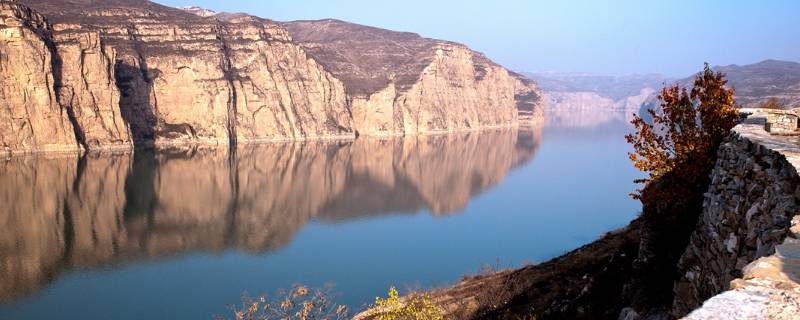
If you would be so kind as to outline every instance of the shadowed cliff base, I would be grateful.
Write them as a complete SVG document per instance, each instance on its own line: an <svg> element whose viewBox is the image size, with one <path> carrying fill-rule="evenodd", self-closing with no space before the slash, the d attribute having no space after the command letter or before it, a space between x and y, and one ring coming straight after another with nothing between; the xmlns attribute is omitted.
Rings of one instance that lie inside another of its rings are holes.
<svg viewBox="0 0 800 320"><path fill-rule="evenodd" d="M540 131L492 130L471 133L419 137L283 143L249 146L231 150L223 148L191 148L156 151L139 150L133 154L89 154L80 158L20 157L0 162L0 179L3 185L18 186L0 190L0 200L10 205L0 207L0 224L5 231L0 236L0 300L9 301L37 292L65 271L156 259L194 252L220 252L232 249L254 252L272 251L290 243L295 233L311 220L338 223L375 216L428 209L438 215L458 213L474 197L502 181L510 170L531 160L539 147Z"/></svg>
<svg viewBox="0 0 800 320"><path fill-rule="evenodd" d="M136 148L151 147L155 138L155 134L157 119L151 108L152 103L150 101L152 87L147 81L147 66L138 67L128 64L122 60L118 60L115 64L115 83L118 88L120 93L119 110L124 121L129 125L131 132L131 137Z"/></svg>

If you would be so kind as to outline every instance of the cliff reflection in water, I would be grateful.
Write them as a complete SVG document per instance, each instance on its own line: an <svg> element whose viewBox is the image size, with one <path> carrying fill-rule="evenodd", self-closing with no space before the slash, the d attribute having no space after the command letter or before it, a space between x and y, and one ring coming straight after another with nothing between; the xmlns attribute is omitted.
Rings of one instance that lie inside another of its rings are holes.
<svg viewBox="0 0 800 320"><path fill-rule="evenodd" d="M540 133L531 131L498 130L452 135L383 139L359 139L355 141L288 143L243 147L233 152L217 149L201 149L186 151L140 152L133 155L90 155L80 158L56 158L46 157L16 158L0 162L0 229L0 301L8 301L36 291L55 279L61 272L76 268L88 268L160 257L193 251L217 252L230 248L257 252L273 250L289 243L296 232L311 219L334 222L392 213L413 212L426 208L437 215L457 212L465 207L471 197L502 181L510 169L532 159L539 144Z"/></svg>

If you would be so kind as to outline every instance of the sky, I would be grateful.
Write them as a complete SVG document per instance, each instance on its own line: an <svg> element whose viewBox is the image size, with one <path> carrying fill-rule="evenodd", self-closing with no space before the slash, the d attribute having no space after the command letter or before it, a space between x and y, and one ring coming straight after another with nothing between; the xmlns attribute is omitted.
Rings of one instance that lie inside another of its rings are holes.
<svg viewBox="0 0 800 320"><path fill-rule="evenodd" d="M426 37L443 39L463 43L512 70L534 72L582 72L613 75L640 73L659 73L672 77L685 77L700 70L705 61L712 65L747 64L769 59L800 61L800 1L794 0L709 0L703 1L681 0L558 1L518 0L461 0L457 1L413 0L380 1L374 0L277 0L257 1L235 0L155 0L160 3L171 6L196 5L217 11L242 12L280 21L332 18L394 30L414 32Z"/></svg>

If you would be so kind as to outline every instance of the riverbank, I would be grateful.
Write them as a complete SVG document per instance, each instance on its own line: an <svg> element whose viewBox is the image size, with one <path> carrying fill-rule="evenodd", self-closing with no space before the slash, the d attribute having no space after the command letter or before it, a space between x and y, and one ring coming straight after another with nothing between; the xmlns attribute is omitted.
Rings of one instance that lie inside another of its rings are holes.
<svg viewBox="0 0 800 320"><path fill-rule="evenodd" d="M702 195L702 213L680 213L689 217L676 226L691 221L690 237L674 236L682 232L666 227L655 227L678 220L662 216L670 210L656 209L660 214L645 213L625 228L612 232L592 243L545 263L465 279L451 288L432 290L431 294L453 319L507 319L532 313L539 319L669 319L687 316L691 319L733 319L745 316L757 319L790 319L800 313L800 215L800 181L796 169L800 161L800 141L797 137L773 136L764 131L764 113L755 113L736 127L720 148L708 191ZM672 257L675 246L683 253ZM668 240L673 243L665 248L662 244Z"/></svg>

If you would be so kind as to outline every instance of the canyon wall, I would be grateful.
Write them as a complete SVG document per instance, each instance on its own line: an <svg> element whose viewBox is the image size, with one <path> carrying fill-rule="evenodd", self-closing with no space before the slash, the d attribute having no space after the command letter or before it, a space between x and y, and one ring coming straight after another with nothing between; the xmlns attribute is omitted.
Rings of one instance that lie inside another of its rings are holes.
<svg viewBox="0 0 800 320"><path fill-rule="evenodd" d="M291 26L244 14L211 13L165 7L148 1L28 0L22 2L3 0L0 42L0 78L5 111L0 117L0 142L5 153L16 153L57 150L130 149L134 144L163 146L193 144L228 145L251 142L329 138L352 138L358 135L404 135L519 125L519 117L542 119L541 96L535 83L509 71L462 45L417 37L403 38L381 52L354 52L346 47L331 48L323 54L311 43L295 39ZM358 35L336 29L324 35L330 39L357 41ZM330 58L344 56L357 74L342 72ZM370 63L371 59L390 59L391 65ZM383 34L405 34L372 28Z"/></svg>
<svg viewBox="0 0 800 320"><path fill-rule="evenodd" d="M796 169L800 162L800 138L771 136L763 130L763 118L755 116L735 128L734 134L723 143L718 152L718 162L712 174L712 181L705 198L703 214L678 265L680 278L675 285L675 298L672 311L674 316L684 316L708 299L727 290L732 290L708 301L703 307L689 315L691 319L745 318L772 319L791 319L800 313L800 218L800 180Z"/></svg>
<svg viewBox="0 0 800 320"><path fill-rule="evenodd" d="M292 37L333 74L344 81L352 108L354 130L363 135L389 135L446 132L501 126L518 125L521 117L524 122L543 120L542 93L533 81L505 69L489 60L483 55L457 43L425 38L413 33L397 32L328 19L316 21L299 21L284 23Z"/></svg>
<svg viewBox="0 0 800 320"><path fill-rule="evenodd" d="M77 151L78 147L72 126L68 117L68 111L59 101L56 89L58 67L51 38L50 26L43 16L15 2L0 2L0 109L0 147L4 152L19 151L27 152L40 151Z"/></svg>

